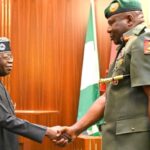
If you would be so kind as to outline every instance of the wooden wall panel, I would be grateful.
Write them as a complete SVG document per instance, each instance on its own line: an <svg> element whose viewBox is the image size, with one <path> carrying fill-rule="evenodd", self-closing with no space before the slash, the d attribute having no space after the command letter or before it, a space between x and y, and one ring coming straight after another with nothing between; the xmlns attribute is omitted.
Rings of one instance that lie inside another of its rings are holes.
<svg viewBox="0 0 150 150"><path fill-rule="evenodd" d="M71 114L77 110L77 101L79 93L80 78L81 74L81 70L83 47L86 23L87 21L88 9L89 5L88 1L83 2L77 1L56 1L45 0L41 1L37 0L28 0L24 1L16 0L12 0L11 23L12 23L11 30L11 44L13 49L14 57L14 68L13 72L11 76L11 83L12 87L15 81L15 87L11 89L11 93L13 98L17 104L17 109L42 110L60 110L64 113L67 111ZM80 16L83 6L86 10L82 12L82 17ZM63 119L65 120L66 116L70 116L67 112ZM63 110L62 105L66 106L65 112ZM69 108L73 104L75 108ZM14 81L16 78L19 80ZM80 38L82 40L77 40Z"/></svg>
<svg viewBox="0 0 150 150"><path fill-rule="evenodd" d="M11 9L11 8L10 4L11 6L10 0L0 0L0 34L1 36L5 36L9 37L10 36L10 32L11 20L10 21L11 17L10 15L11 11L10 13Z"/></svg>
<svg viewBox="0 0 150 150"><path fill-rule="evenodd" d="M2 0L0 0L0 35L2 35Z"/></svg>
<svg viewBox="0 0 150 150"><path fill-rule="evenodd" d="M144 14L145 20L148 26L150 27L150 8L149 10L150 1L145 0L141 0L142 5Z"/></svg>
<svg viewBox="0 0 150 150"><path fill-rule="evenodd" d="M103 1L99 0L95 0L96 16L97 26L97 30L98 46L99 51L100 65L100 71L101 77L105 77L106 76L106 72L109 66L110 53L111 47L111 42L109 36L109 34L107 34L107 29L108 25L107 24L107 20L104 16L104 10L108 5L110 1L111 3L111 0L107 0Z"/></svg>

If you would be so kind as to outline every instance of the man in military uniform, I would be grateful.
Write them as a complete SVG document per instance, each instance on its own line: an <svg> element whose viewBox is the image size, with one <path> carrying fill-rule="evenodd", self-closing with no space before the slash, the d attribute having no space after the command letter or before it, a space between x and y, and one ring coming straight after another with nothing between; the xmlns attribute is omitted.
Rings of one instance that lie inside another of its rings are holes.
<svg viewBox="0 0 150 150"><path fill-rule="evenodd" d="M18 134L26 137L41 143L45 135L51 139L58 137L56 135L57 133L55 129L53 128L37 125L21 119L16 117L14 112L14 108L12 104L11 99L2 82L0 82L0 150L18 150L18 145L17 138L16 134ZM8 38L3 37L1 38L0 39L0 77L5 76L9 74L11 72L13 64L13 59L9 43L10 43Z"/></svg>
<svg viewBox="0 0 150 150"><path fill-rule="evenodd" d="M70 127L66 127L62 128L62 132L69 135L73 139L79 135L83 131L102 117L104 116L105 123L102 126L102 150L150 150L150 32L144 23L144 19L140 2L137 0L113 0L110 4L105 10L105 15L108 20L108 32L112 41L116 44L119 45L117 49L117 55L114 62L111 66L109 70L108 77L103 81L107 82L107 89L105 94L98 98L96 102L92 105L88 112L80 120ZM62 146L67 143L63 140L55 141L57 144Z"/></svg>

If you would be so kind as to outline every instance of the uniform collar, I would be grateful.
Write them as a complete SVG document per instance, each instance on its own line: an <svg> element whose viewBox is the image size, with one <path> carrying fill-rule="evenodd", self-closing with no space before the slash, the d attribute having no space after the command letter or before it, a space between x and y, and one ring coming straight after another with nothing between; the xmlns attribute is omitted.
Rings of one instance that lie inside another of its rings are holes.
<svg viewBox="0 0 150 150"><path fill-rule="evenodd" d="M142 23L136 26L132 29L123 34L123 39L126 43L131 37L140 35L143 30L146 26L146 24L144 23Z"/></svg>

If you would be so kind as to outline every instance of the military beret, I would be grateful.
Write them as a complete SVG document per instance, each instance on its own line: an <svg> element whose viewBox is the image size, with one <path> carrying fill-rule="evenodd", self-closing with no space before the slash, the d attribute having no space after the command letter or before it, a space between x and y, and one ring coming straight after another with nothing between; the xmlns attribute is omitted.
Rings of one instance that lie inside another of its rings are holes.
<svg viewBox="0 0 150 150"><path fill-rule="evenodd" d="M113 15L120 13L132 11L142 11L142 7L140 1L138 0L113 0L105 10L104 13L105 13L105 17L108 18Z"/></svg>
<svg viewBox="0 0 150 150"><path fill-rule="evenodd" d="M10 40L8 38L4 37L0 37L0 52L6 51L10 51L11 50L10 47Z"/></svg>

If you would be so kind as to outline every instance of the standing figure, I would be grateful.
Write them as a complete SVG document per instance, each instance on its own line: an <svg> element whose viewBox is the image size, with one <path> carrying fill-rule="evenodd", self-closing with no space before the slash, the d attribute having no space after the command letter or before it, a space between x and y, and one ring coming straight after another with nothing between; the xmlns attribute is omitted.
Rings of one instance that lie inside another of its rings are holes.
<svg viewBox="0 0 150 150"><path fill-rule="evenodd" d="M114 79L107 83L107 87L106 92L100 97L95 102L84 116L77 122L73 125L69 127L62 127L61 131L65 134L69 134L73 141L73 139L90 126L103 117L104 117L104 123L102 126L102 150L150 150L150 31L145 24L141 5L139 0L113 0L105 10L105 16L108 21L108 27L107 31L110 35L111 40L117 45L119 45L117 49L117 54L115 59L113 63L109 69L108 77ZM63 139L59 140L55 140L56 144L63 146L67 144ZM120 76L125 77L119 80L116 76ZM104 81L108 81L107 79Z"/></svg>
<svg viewBox="0 0 150 150"><path fill-rule="evenodd" d="M10 97L2 82L0 82L0 150L18 150L18 146L17 135L18 134L36 141L41 143L45 135L46 136L50 138L50 139L57 138L57 131L53 128L48 127L35 124L29 122L16 117L15 114L13 105ZM10 42L8 38L3 37L1 38L0 39L0 77L2 77L10 74L11 71L13 66L13 58L10 47Z"/></svg>

